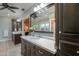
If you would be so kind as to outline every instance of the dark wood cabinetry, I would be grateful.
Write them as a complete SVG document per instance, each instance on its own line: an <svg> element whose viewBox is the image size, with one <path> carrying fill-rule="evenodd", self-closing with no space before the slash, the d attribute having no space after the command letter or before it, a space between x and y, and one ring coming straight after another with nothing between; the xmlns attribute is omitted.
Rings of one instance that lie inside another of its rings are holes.
<svg viewBox="0 0 79 59"><path fill-rule="evenodd" d="M27 56L26 52L27 54L26 50L27 52L26 48L28 47L26 45L22 40L21 45L21 54L25 56L26 54Z"/></svg>
<svg viewBox="0 0 79 59"><path fill-rule="evenodd" d="M60 35L59 39L60 47L59 45L60 49L60 55L65 55L69 56L73 55L76 56L74 55L79 55L79 4L72 3L74 4L68 3L64 3L66 4L59 4L59 9L60 7L59 12L59 16L60 14L59 19L59 32L60 30L59 37Z"/></svg>
<svg viewBox="0 0 79 59"><path fill-rule="evenodd" d="M33 45L33 44L26 41L22 39L21 44L21 54L24 56L32 56L36 55L35 50L35 45Z"/></svg>
<svg viewBox="0 0 79 59"><path fill-rule="evenodd" d="M73 55L74 56L78 56L79 54L79 44L74 43L65 41L63 42L61 42L61 48L60 52L62 53L59 54L63 54L68 56Z"/></svg>
<svg viewBox="0 0 79 59"><path fill-rule="evenodd" d="M26 47L27 55L28 56L32 56L36 55L35 51L35 47L32 43L26 42L27 48Z"/></svg>
<svg viewBox="0 0 79 59"><path fill-rule="evenodd" d="M12 40L14 43L15 44L21 43L21 38L19 37L23 34L12 34Z"/></svg>
<svg viewBox="0 0 79 59"><path fill-rule="evenodd" d="M55 55L39 47L38 46L31 43L23 39L22 38L21 47L21 54L24 56L52 56Z"/></svg>

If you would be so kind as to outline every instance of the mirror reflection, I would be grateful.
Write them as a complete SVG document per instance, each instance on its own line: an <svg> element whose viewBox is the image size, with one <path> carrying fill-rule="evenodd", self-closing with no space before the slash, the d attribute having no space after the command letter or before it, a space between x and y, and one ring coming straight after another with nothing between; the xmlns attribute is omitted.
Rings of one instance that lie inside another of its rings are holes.
<svg viewBox="0 0 79 59"><path fill-rule="evenodd" d="M31 19L31 29L35 31L40 31L49 32L53 32L54 34L55 30L55 5L53 4L49 6L47 6L41 9L30 15Z"/></svg>

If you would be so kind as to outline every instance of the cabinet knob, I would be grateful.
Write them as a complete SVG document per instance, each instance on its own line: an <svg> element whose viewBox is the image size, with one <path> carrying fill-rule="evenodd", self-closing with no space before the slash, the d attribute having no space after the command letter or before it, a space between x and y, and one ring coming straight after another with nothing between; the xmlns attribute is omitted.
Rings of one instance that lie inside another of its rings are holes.
<svg viewBox="0 0 79 59"><path fill-rule="evenodd" d="M59 34L61 34L61 31L59 31Z"/></svg>
<svg viewBox="0 0 79 59"><path fill-rule="evenodd" d="M79 51L75 51L78 53L79 55Z"/></svg>
<svg viewBox="0 0 79 59"><path fill-rule="evenodd" d="M43 52L39 50L39 53L42 54L43 54Z"/></svg>

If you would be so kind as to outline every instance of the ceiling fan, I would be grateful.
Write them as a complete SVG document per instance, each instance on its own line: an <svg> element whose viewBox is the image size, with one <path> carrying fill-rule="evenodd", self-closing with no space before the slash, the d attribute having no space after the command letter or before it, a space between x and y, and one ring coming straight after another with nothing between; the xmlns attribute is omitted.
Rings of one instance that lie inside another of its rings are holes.
<svg viewBox="0 0 79 59"><path fill-rule="evenodd" d="M0 6L4 6L1 8L0 9L1 10L3 10L7 8L9 10L14 13L17 13L12 9L18 9L20 8L8 5L8 3L2 3L2 5L0 5Z"/></svg>

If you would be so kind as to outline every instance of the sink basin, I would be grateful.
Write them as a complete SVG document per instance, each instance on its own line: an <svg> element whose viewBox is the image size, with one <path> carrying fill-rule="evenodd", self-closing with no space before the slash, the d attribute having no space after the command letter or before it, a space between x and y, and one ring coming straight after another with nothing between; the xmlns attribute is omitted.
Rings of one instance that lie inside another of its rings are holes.
<svg viewBox="0 0 79 59"><path fill-rule="evenodd" d="M33 37L30 39L41 39L38 37Z"/></svg>

